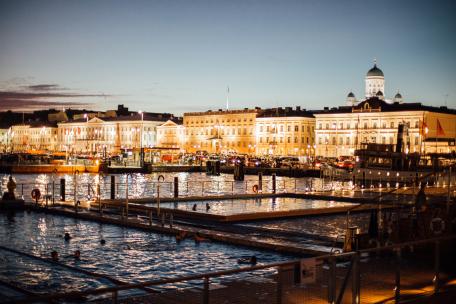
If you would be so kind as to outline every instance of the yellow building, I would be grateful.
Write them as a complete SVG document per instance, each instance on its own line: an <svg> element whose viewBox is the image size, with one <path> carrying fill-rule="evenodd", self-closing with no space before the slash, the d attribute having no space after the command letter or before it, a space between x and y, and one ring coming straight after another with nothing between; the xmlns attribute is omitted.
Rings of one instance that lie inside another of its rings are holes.
<svg viewBox="0 0 456 304"><path fill-rule="evenodd" d="M326 157L354 156L354 149L358 149L361 143L374 143L395 144L397 140L397 133L399 124L407 125L407 149L411 152L421 152L430 153L434 152L445 153L455 150L456 130L456 110L452 110L445 107L437 107L425 106L420 103L405 103L395 102L389 103L377 97L372 97L353 106L344 106L325 110L315 114L316 120L316 155Z"/></svg>
<svg viewBox="0 0 456 304"><path fill-rule="evenodd" d="M242 110L225 110L185 113L183 117L183 122L185 130L185 140L184 147L187 152L194 152L202 150L212 153L225 153L232 152L248 154L253 152L256 137L255 128L256 117L260 109L246 109Z"/></svg>
<svg viewBox="0 0 456 304"><path fill-rule="evenodd" d="M309 157L314 156L315 148L314 133L315 123L315 119L312 113L301 109L297 106L295 110L290 107L286 107L285 109L281 108L267 109L261 112L256 119L256 154L263 155L278 155L301 156L305 156Z"/></svg>
<svg viewBox="0 0 456 304"><path fill-rule="evenodd" d="M185 141L185 130L182 124L182 119L175 119L173 120L168 120L163 124L157 127L157 141L156 146L162 148L179 148L183 149Z"/></svg>
<svg viewBox="0 0 456 304"><path fill-rule="evenodd" d="M11 128L11 132L7 135L10 137L9 141L10 147L7 149L15 152L25 152L29 150L33 150L54 151L58 145L57 130L57 126L46 123L35 122L19 125L13 125Z"/></svg>

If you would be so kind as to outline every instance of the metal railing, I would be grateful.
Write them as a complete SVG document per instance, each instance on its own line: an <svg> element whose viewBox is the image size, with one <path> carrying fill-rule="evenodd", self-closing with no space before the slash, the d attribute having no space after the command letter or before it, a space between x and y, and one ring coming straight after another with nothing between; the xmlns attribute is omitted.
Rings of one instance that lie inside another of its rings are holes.
<svg viewBox="0 0 456 304"><path fill-rule="evenodd" d="M122 292L150 287L166 287L166 285L198 280L203 284L201 289L191 288L193 303L236 303L241 299L252 298L258 300L260 289L265 293L260 296L267 296L270 303L304 303L309 300L313 303L377 303L387 301L399 302L403 300L436 293L449 286L454 274L442 272L443 266L451 256L447 255L442 256L442 247L453 248L456 235L449 235L430 239L407 242L379 248L373 248L345 253L338 253L297 260L266 264L165 279L78 291L55 293L15 300L14 303L34 303L48 301L83 299L106 294L116 304ZM160 293L146 296L156 299L163 297L190 303L187 293L164 290ZM265 281L257 280L256 286L252 278L258 270L274 269L274 273L263 274ZM213 291L210 287L213 282L224 284L222 289ZM244 279L238 278L230 283L229 276L244 274ZM423 254L432 262L426 264L418 257ZM246 285L247 289L242 288Z"/></svg>

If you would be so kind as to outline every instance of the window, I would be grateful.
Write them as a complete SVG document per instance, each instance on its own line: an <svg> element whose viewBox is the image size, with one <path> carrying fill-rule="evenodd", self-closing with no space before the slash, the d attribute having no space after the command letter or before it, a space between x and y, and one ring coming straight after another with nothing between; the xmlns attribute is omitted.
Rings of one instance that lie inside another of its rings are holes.
<svg viewBox="0 0 456 304"><path fill-rule="evenodd" d="M341 121L340 125L340 129L343 129L343 123Z"/></svg>
<svg viewBox="0 0 456 304"><path fill-rule="evenodd" d="M376 143L376 137L371 137L372 143Z"/></svg>
<svg viewBox="0 0 456 304"><path fill-rule="evenodd" d="M378 123L374 122L373 127L375 130L377 128L377 124Z"/></svg>
<svg viewBox="0 0 456 304"><path fill-rule="evenodd" d="M295 125L294 130L296 132L300 131L299 130L299 126Z"/></svg>
<svg viewBox="0 0 456 304"><path fill-rule="evenodd" d="M320 136L319 139L318 143L321 145L322 143L322 138Z"/></svg>
<svg viewBox="0 0 456 304"><path fill-rule="evenodd" d="M288 144L289 143L291 142L291 138L289 136L287 139Z"/></svg>
<svg viewBox="0 0 456 304"><path fill-rule="evenodd" d="M294 143L297 143L298 141L298 137L295 137L294 139Z"/></svg>
<svg viewBox="0 0 456 304"><path fill-rule="evenodd" d="M346 140L346 145L350 145L350 137L347 137Z"/></svg>
<svg viewBox="0 0 456 304"><path fill-rule="evenodd" d="M260 132L263 132L263 126L260 126Z"/></svg>
<svg viewBox="0 0 456 304"><path fill-rule="evenodd" d="M329 123L326 123L326 129L329 129Z"/></svg>
<svg viewBox="0 0 456 304"><path fill-rule="evenodd" d="M394 128L394 122L391 122L390 124L390 128Z"/></svg>
<svg viewBox="0 0 456 304"><path fill-rule="evenodd" d="M280 127L280 132L283 132L284 129L282 124Z"/></svg>
<svg viewBox="0 0 456 304"><path fill-rule="evenodd" d="M336 139L334 136L332 139L332 145L336 145Z"/></svg>
<svg viewBox="0 0 456 304"><path fill-rule="evenodd" d="M322 129L322 125L323 124L319 123L319 129Z"/></svg>
<svg viewBox="0 0 456 304"><path fill-rule="evenodd" d="M289 124L287 127L287 131L290 132L291 130L291 126Z"/></svg>
<svg viewBox="0 0 456 304"><path fill-rule="evenodd" d="M364 129L367 129L368 127L367 122L364 122Z"/></svg>
<svg viewBox="0 0 456 304"><path fill-rule="evenodd" d="M415 145L418 145L419 143L419 138L417 135L415 138Z"/></svg>
<svg viewBox="0 0 456 304"><path fill-rule="evenodd" d="M415 128L419 128L419 121L415 121Z"/></svg>
<svg viewBox="0 0 456 304"><path fill-rule="evenodd" d="M339 139L339 145L343 145L343 139L341 136Z"/></svg>
<svg viewBox="0 0 456 304"><path fill-rule="evenodd" d="M382 137L382 144L386 144L386 137Z"/></svg>

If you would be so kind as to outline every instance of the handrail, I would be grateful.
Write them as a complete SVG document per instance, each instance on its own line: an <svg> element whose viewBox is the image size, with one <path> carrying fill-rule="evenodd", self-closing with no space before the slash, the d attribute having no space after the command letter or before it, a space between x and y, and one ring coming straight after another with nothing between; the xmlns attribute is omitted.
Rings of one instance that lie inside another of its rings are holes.
<svg viewBox="0 0 456 304"><path fill-rule="evenodd" d="M146 282L128 284L112 287L106 287L86 290L82 291L62 292L39 296L21 300L16 300L13 302L5 302L8 303L31 303L39 301L47 301L56 299L81 297L89 295L118 292L118 291L132 289L140 289L145 287L154 286L185 281L189 281L222 276L244 272L248 272L276 267L292 265L300 263L302 260L294 260L290 261L284 261L261 265L251 266L213 272L185 276L174 278L154 280ZM361 250L354 252L339 253L322 255L314 257L316 259L322 260L334 257L342 257L340 258L350 257L357 254L390 250L415 245L456 239L456 235L449 235L435 238L413 241L386 246L378 248L373 248Z"/></svg>

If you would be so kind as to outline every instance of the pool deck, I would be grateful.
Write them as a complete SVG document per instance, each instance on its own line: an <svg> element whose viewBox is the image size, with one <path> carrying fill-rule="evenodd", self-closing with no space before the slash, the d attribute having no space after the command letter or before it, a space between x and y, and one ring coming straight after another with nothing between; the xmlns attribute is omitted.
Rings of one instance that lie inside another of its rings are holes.
<svg viewBox="0 0 456 304"><path fill-rule="evenodd" d="M208 241L215 241L235 245L244 246L261 250L266 250L301 256L315 256L328 253L331 248L317 245L313 245L301 244L293 242L288 242L267 237L263 237L259 236L255 237L238 233L226 232L179 224L170 225L168 221L165 226L156 220L149 222L136 216L130 216L127 221L125 217L121 217L113 214L104 214L102 217L98 212L85 210L80 210L79 212L75 212L74 208L63 207L41 208L33 207L36 211L67 216L109 224L119 225L127 227L166 234L175 236L182 232L188 233L188 238L192 238L197 233L202 237Z"/></svg>

